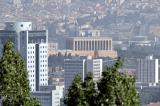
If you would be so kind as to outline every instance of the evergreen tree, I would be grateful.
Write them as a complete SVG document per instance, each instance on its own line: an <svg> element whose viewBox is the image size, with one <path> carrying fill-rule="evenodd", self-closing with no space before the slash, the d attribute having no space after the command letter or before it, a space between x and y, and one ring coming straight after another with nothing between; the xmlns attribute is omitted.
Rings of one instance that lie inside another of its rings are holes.
<svg viewBox="0 0 160 106"><path fill-rule="evenodd" d="M97 100L96 102L97 93L95 89L95 82L93 80L93 74L92 73L88 73L85 79L85 80L82 85L83 85L84 95L85 100L84 101L86 104L86 106L97 106Z"/></svg>
<svg viewBox="0 0 160 106"><path fill-rule="evenodd" d="M99 102L98 105L101 106L140 106L139 97L136 90L135 85L135 79L132 77L125 74L120 73L118 70L122 65L122 61L119 59L118 59L115 65L111 67L107 68L106 69L103 73L102 76L102 78L98 84L98 88L99 92L98 98L97 98Z"/></svg>
<svg viewBox="0 0 160 106"><path fill-rule="evenodd" d="M140 106L140 98L137 92L135 85L135 78L133 76L129 76L125 74L121 75L124 76L122 78L122 82L124 94L124 98L125 97L123 106Z"/></svg>
<svg viewBox="0 0 160 106"><path fill-rule="evenodd" d="M84 97L84 93L82 85L82 81L81 76L77 75L76 75L69 89L68 88L68 92L65 98L64 103L68 106L87 106L85 104Z"/></svg>
<svg viewBox="0 0 160 106"><path fill-rule="evenodd" d="M0 96L2 97L3 101L3 106L37 106L41 105L37 102L37 100L31 98L30 93L30 91L28 77L26 66L23 59L22 58L14 49L13 43L10 41L6 41L8 42L4 45L3 54L3 55L0 61Z"/></svg>
<svg viewBox="0 0 160 106"><path fill-rule="evenodd" d="M90 72L85 79L85 80L82 84L81 78L80 76L76 76L72 83L71 87L69 88L68 93L65 99L65 104L66 102L67 106L140 106L139 96L136 90L135 85L135 78L131 76L124 74L118 71L118 70L122 65L122 61L119 59L118 59L114 66L106 68L107 69L103 71L102 76L102 77L97 84L97 86L95 86L95 84L93 80L93 76Z"/></svg>

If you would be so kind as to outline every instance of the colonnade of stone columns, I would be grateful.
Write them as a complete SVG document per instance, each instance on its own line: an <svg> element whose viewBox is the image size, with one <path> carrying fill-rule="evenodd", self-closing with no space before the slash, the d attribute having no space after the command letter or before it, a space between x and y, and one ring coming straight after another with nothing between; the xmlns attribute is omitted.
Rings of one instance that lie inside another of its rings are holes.
<svg viewBox="0 0 160 106"><path fill-rule="evenodd" d="M76 51L89 51L104 50L112 50L112 41L110 40L75 40L73 44L75 52Z"/></svg>

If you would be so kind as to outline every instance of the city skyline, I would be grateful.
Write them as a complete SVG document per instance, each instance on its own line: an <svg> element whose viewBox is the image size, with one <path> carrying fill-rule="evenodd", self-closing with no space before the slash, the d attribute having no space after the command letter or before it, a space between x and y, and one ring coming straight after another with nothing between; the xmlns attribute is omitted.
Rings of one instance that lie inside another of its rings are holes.
<svg viewBox="0 0 160 106"><path fill-rule="evenodd" d="M159 71L160 63L160 14L160 0L83 0L11 0L0 0L0 57L2 54L3 46L9 37L14 44L16 49L21 55L25 61L28 73L28 77L31 93L38 98L39 101L45 106L64 106L63 101L65 94L72 83L76 74L80 74L83 82L88 72L92 72L94 81L95 82L100 81L103 71L114 65L119 57L123 60L123 65L119 70L119 72L134 77L136 82L135 85L137 91L140 95L142 105L146 105L155 102L160 102L159 95L160 91L156 90L160 88L160 69Z"/></svg>

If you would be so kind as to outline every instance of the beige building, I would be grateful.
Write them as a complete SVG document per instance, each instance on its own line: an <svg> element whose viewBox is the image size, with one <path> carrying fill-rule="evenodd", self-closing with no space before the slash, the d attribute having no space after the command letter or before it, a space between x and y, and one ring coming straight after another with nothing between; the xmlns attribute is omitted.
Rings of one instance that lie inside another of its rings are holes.
<svg viewBox="0 0 160 106"><path fill-rule="evenodd" d="M48 43L48 53L51 54L55 51L58 50L58 43L56 42L52 43Z"/></svg>
<svg viewBox="0 0 160 106"><path fill-rule="evenodd" d="M67 50L72 50L71 54L73 55L86 56L90 55L91 56L96 57L94 56L106 57L110 57L114 58L117 57L117 52L113 51L112 46L112 39L107 37L74 37L72 38L68 38L67 43L66 41L66 46ZM66 52L69 53L69 52L70 51Z"/></svg>
<svg viewBox="0 0 160 106"><path fill-rule="evenodd" d="M84 56L101 57L107 57L116 58L117 56L117 52L112 49L112 38L104 37L94 36L96 37L72 37L67 39L66 44L66 50L53 50L49 52L49 55L58 55L60 53L62 55L80 56Z"/></svg>
<svg viewBox="0 0 160 106"><path fill-rule="evenodd" d="M111 38L103 37L74 37L72 38L68 38L67 43L66 41L66 45L67 49L77 51L112 51L112 40Z"/></svg>

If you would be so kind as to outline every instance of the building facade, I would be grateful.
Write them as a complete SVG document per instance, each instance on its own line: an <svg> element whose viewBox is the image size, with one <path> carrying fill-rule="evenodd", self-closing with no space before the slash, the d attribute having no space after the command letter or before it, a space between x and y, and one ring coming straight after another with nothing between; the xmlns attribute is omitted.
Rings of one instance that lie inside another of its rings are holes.
<svg viewBox="0 0 160 106"><path fill-rule="evenodd" d="M42 106L52 106L52 92L50 91L38 91L30 93L32 94L32 97L36 97L38 101L39 101Z"/></svg>
<svg viewBox="0 0 160 106"><path fill-rule="evenodd" d="M68 38L66 42L66 49L68 50L72 50L72 53L70 53L74 55L87 56L94 56L96 55L102 57L111 57L113 58L117 57L117 53L114 51L113 52L112 43L112 39L107 37L102 37L96 36L98 37L78 37Z"/></svg>
<svg viewBox="0 0 160 106"><path fill-rule="evenodd" d="M15 47L26 61L27 69L28 73L28 77L31 90L31 91L35 91L39 90L39 86L46 85L48 85L48 33L46 30L38 31L33 31L32 28L32 23L30 22L8 22L7 21L5 30L1 30L0 32L0 36L1 50L3 49L3 46L7 39L11 39L13 42L15 46ZM1 52L2 54L2 51Z"/></svg>
<svg viewBox="0 0 160 106"><path fill-rule="evenodd" d="M65 86L54 86L48 85L50 86L42 86L40 87L40 91L38 91L32 92L32 97L36 97L41 104L43 106L63 106L60 104L63 104L62 101L63 103L62 99L63 101L64 87Z"/></svg>
<svg viewBox="0 0 160 106"><path fill-rule="evenodd" d="M54 43L48 43L48 53L51 54L52 54L53 51L57 51L58 49L58 43L56 42L52 42Z"/></svg>
<svg viewBox="0 0 160 106"><path fill-rule="evenodd" d="M137 72L136 74L137 82L145 83L154 84L159 83L159 64L158 59L138 59L137 62Z"/></svg>
<svg viewBox="0 0 160 106"><path fill-rule="evenodd" d="M85 78L89 72L92 72L93 74L93 79L95 82L99 80L101 77L103 64L102 63L102 59L82 59L76 58L78 59L65 59L64 63L65 77L65 89L67 90L71 84L75 76L75 75L79 74L81 76L82 80L83 82Z"/></svg>
<svg viewBox="0 0 160 106"><path fill-rule="evenodd" d="M65 78L65 89L67 90L71 84L75 76L75 75L79 74L84 82L84 76L85 78L84 74L85 76L85 64L86 60L84 59L65 59L64 62L65 77L64 80Z"/></svg>
<svg viewBox="0 0 160 106"><path fill-rule="evenodd" d="M80 30L79 32L79 36L84 37L100 37L101 33L100 35L100 30Z"/></svg>
<svg viewBox="0 0 160 106"><path fill-rule="evenodd" d="M98 51L104 51L102 50L107 51L112 51L112 40L111 38L101 37L75 37L73 38L69 38L67 41L67 49L71 49L75 51L96 51L100 50Z"/></svg>
<svg viewBox="0 0 160 106"><path fill-rule="evenodd" d="M93 73L93 80L96 82L100 79L102 74L103 68L103 64L102 59L87 59L86 62L86 72L85 76L88 75L86 74L90 72Z"/></svg>
<svg viewBox="0 0 160 106"><path fill-rule="evenodd" d="M21 53L26 60L27 62L27 68L29 75L30 86L33 92L34 91L38 91L40 86L48 85L48 43L47 39L48 39L46 35L47 35L47 31L43 30L45 31L25 31L21 32L21 40L23 44L24 47L21 47ZM26 40L26 43L25 41L23 40ZM25 44L23 43L25 42Z"/></svg>

